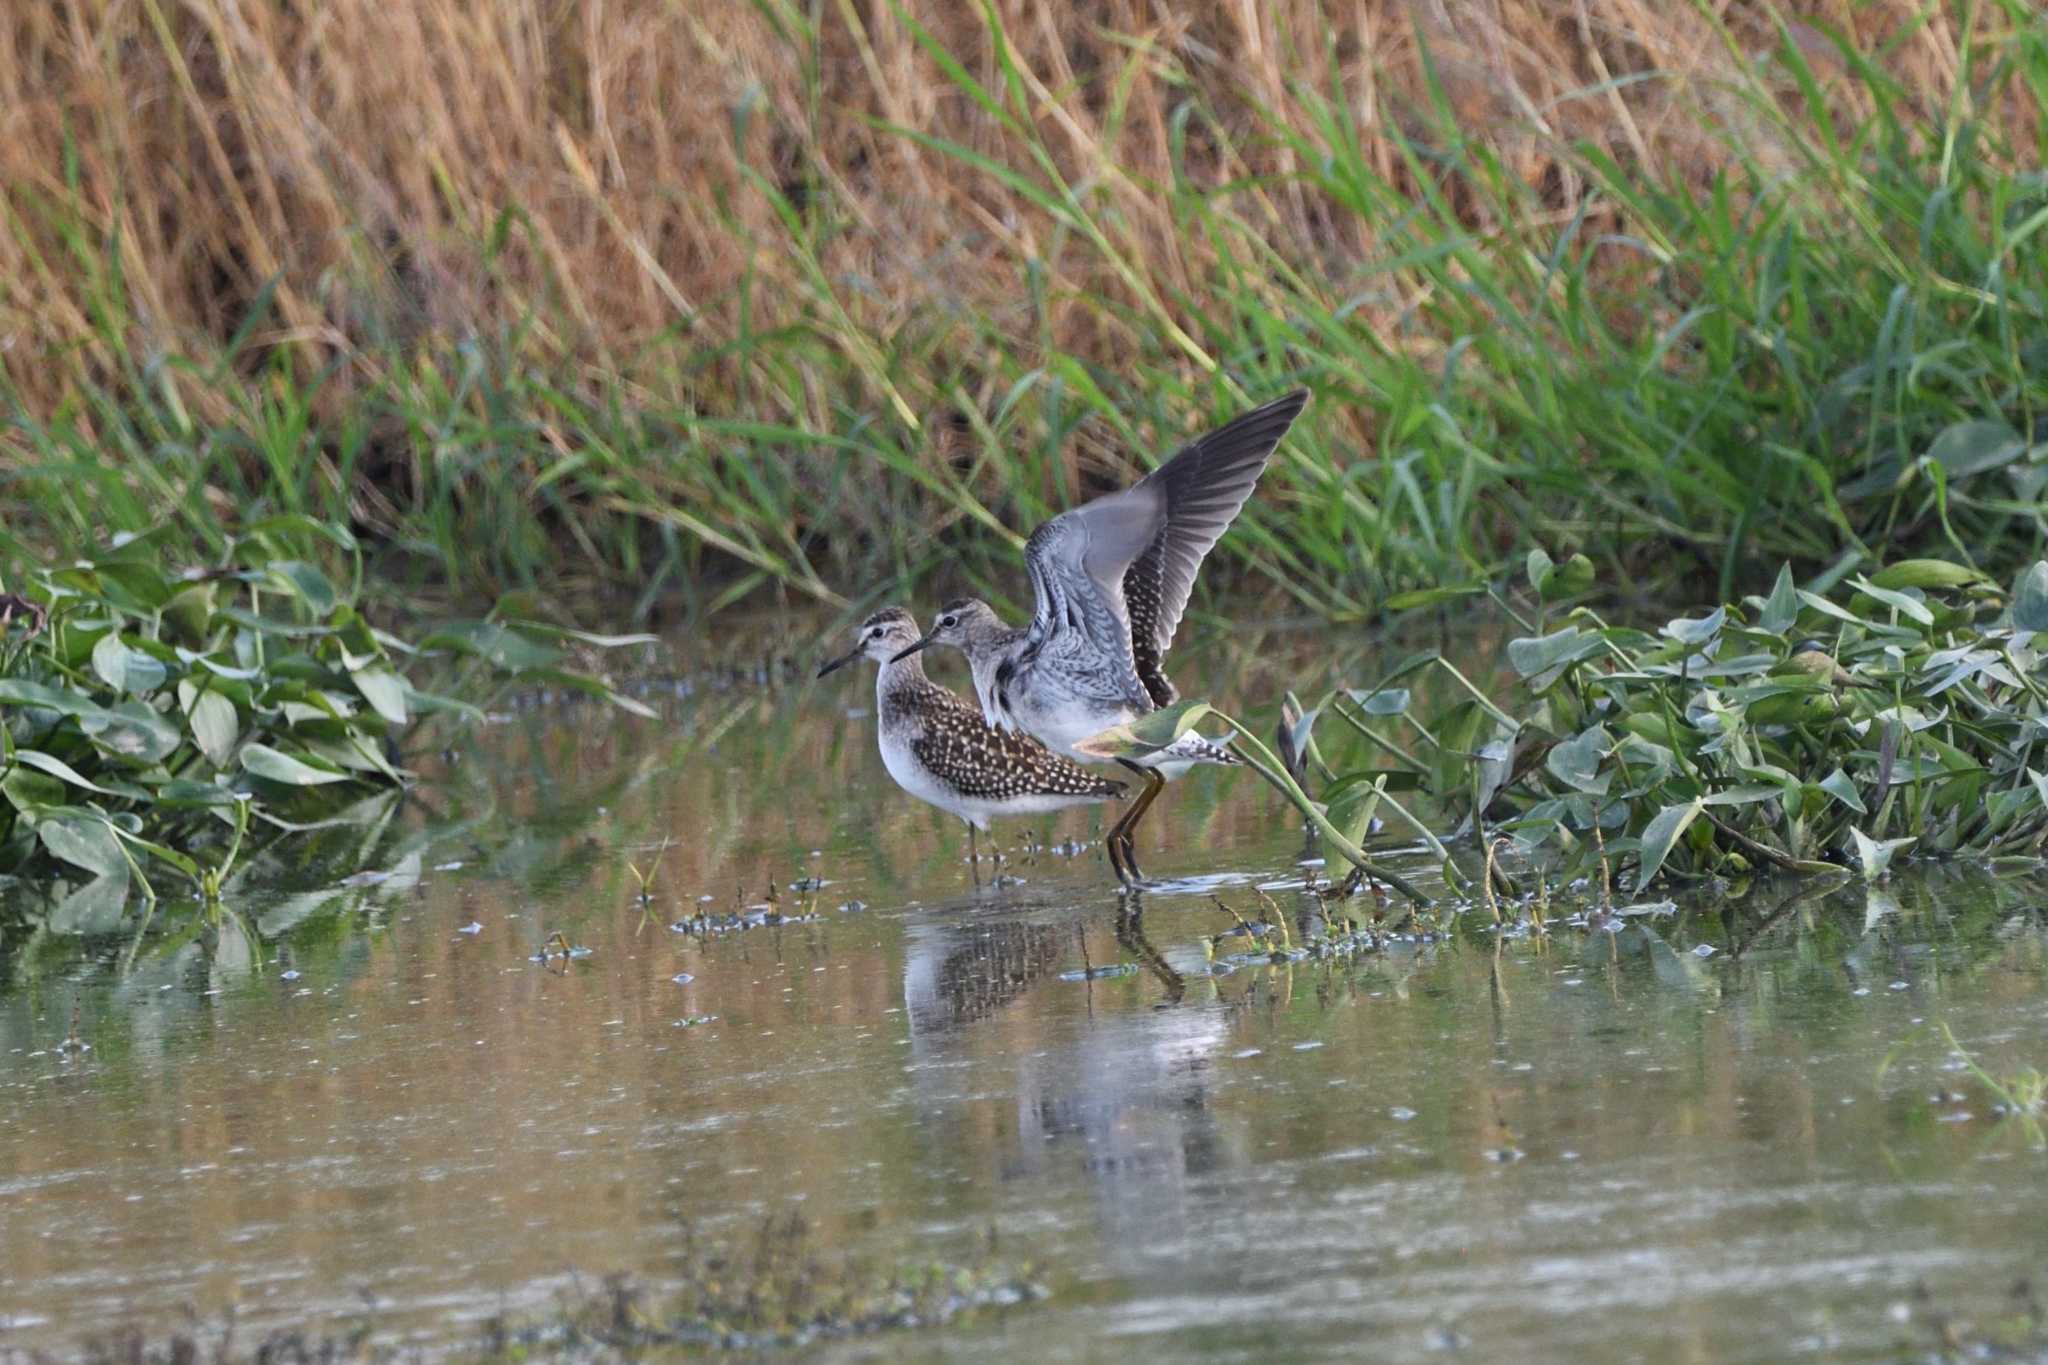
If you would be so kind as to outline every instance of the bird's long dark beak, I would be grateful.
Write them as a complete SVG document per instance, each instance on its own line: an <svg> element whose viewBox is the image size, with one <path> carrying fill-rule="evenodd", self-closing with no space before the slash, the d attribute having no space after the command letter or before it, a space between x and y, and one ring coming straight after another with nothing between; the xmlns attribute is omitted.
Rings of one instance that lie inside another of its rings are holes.
<svg viewBox="0 0 2048 1365"><path fill-rule="evenodd" d="M842 656L831 660L821 665L815 676L820 679L837 670L853 662L862 656L863 650L858 647Z"/></svg>
<svg viewBox="0 0 2048 1365"><path fill-rule="evenodd" d="M892 656L890 662L897 662L916 654L930 647L934 642L932 636L926 635Z"/></svg>

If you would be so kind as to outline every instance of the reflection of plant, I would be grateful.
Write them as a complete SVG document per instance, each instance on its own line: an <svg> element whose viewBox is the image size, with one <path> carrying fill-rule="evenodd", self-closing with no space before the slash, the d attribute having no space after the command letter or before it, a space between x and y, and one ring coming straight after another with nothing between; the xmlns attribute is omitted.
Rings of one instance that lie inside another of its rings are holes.
<svg viewBox="0 0 2048 1365"><path fill-rule="evenodd" d="M189 877L202 896L217 900L253 819L292 831L334 815L338 797L405 782L391 740L416 717L435 710L474 713L474 707L415 688L401 672L401 659L466 656L503 675L582 689L645 713L597 680L562 668L563 651L539 638L550 628L486 621L457 624L412 645L371 625L356 610L361 573L343 586L287 549L324 540L354 561L356 543L346 530L295 516L250 524L210 570L173 573L149 535L126 538L93 559L27 569L8 595L0 647L0 874L54 863L89 874L52 915L82 925L118 911L133 885L154 898L143 864L151 859ZM0 537L0 550L27 562L18 544Z"/></svg>

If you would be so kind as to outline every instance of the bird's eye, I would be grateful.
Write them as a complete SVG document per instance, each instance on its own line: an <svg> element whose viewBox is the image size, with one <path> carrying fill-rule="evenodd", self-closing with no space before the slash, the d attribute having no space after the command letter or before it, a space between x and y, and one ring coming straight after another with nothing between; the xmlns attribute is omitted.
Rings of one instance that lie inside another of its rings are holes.
<svg viewBox="0 0 2048 1365"><path fill-rule="evenodd" d="M958 625L958 618L954 616L947 616L941 620L940 624L942 628L949 628Z"/></svg>

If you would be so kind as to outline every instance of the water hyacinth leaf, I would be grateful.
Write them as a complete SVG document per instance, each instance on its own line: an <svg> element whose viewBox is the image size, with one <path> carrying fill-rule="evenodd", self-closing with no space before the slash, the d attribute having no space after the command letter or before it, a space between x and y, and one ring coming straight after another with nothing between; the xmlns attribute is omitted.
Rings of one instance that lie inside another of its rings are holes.
<svg viewBox="0 0 2048 1365"><path fill-rule="evenodd" d="M1663 634L1683 644L1696 646L1708 643L1719 633L1727 618L1726 608L1722 607L1702 618L1676 618L1667 622L1662 630Z"/></svg>
<svg viewBox="0 0 2048 1365"><path fill-rule="evenodd" d="M1410 689L1398 688L1384 688L1371 693L1349 692L1350 699L1367 715L1377 717L1390 717L1405 714L1411 703L1412 695Z"/></svg>
<svg viewBox="0 0 2048 1365"><path fill-rule="evenodd" d="M182 742L181 732L141 701L132 700L101 709L92 714L79 714L79 723L84 732L103 750L144 763L160 762L176 750Z"/></svg>
<svg viewBox="0 0 2048 1365"><path fill-rule="evenodd" d="M1702 798L1703 804L1709 806L1742 806L1782 797L1786 789L1780 785L1746 784L1714 792Z"/></svg>
<svg viewBox="0 0 2048 1365"><path fill-rule="evenodd" d="M352 669L351 677L357 689L377 712L392 724L402 726L409 721L405 682L391 669L380 665Z"/></svg>
<svg viewBox="0 0 2048 1365"><path fill-rule="evenodd" d="M1874 840L1852 824L1849 831L1858 861L1865 879L1875 881L1887 875L1892 859L1896 852L1918 841L1915 837Z"/></svg>
<svg viewBox="0 0 2048 1365"><path fill-rule="evenodd" d="M1781 635L1791 630L1797 619L1800 604L1789 564L1783 564L1780 569L1772 591L1764 603L1757 622L1759 629L1771 635Z"/></svg>
<svg viewBox="0 0 2048 1365"><path fill-rule="evenodd" d="M2018 578L2013 591L2012 622L2015 629L2036 632L2048 631L2048 560L2037 561Z"/></svg>
<svg viewBox="0 0 2048 1365"><path fill-rule="evenodd" d="M97 816L67 811L47 815L36 823L36 834L43 846L53 857L99 876L126 876L128 863L117 836L104 819Z"/></svg>
<svg viewBox="0 0 2048 1365"><path fill-rule="evenodd" d="M1843 805L1859 814L1867 814L1867 810L1854 783L1842 768L1838 767L1818 785L1823 790Z"/></svg>
<svg viewBox="0 0 2048 1365"><path fill-rule="evenodd" d="M346 772L316 766L263 744L251 743L243 746L240 757L244 770L255 776L294 786L320 785L350 780L352 775Z"/></svg>
<svg viewBox="0 0 2048 1365"><path fill-rule="evenodd" d="M1954 423L1938 434L1927 450L1927 458L1940 464L1950 478L1962 478L2009 464L2027 452L2027 442L2005 422L1997 420L1967 420Z"/></svg>
<svg viewBox="0 0 2048 1365"><path fill-rule="evenodd" d="M319 569L305 562L296 560L276 560L266 566L269 579L304 602L309 611L315 618L324 620L334 611L338 599L333 585Z"/></svg>
<svg viewBox="0 0 2048 1365"><path fill-rule="evenodd" d="M1507 647L1508 662L1522 678L1529 681L1532 690L1539 694L1547 691L1572 664L1591 656L1605 647L1600 635L1582 631L1575 624L1541 637L1522 637L1510 640Z"/></svg>
<svg viewBox="0 0 2048 1365"><path fill-rule="evenodd" d="M67 763L49 754L30 749L17 749L13 751L13 760L49 774L71 785L99 794L112 796L117 793L86 778Z"/></svg>
<svg viewBox="0 0 2048 1365"><path fill-rule="evenodd" d="M1591 560L1581 552L1555 566L1547 577L1546 583L1539 588L1539 594L1543 601L1550 603L1581 595L1590 590L1595 578L1595 569Z"/></svg>
<svg viewBox="0 0 2048 1365"><path fill-rule="evenodd" d="M120 692L135 693L149 693L163 685L168 672L161 662L125 644L117 633L110 632L98 641L92 653L93 669L109 686Z"/></svg>
<svg viewBox="0 0 2048 1365"><path fill-rule="evenodd" d="M1934 616L1923 601L1904 592L1881 587L1870 580L1859 575L1852 582L1857 589L1919 624L1929 626L1934 625Z"/></svg>
<svg viewBox="0 0 2048 1365"><path fill-rule="evenodd" d="M182 683L180 692L189 728L200 751L215 768L225 768L231 760L240 729L237 711L233 703L217 692L195 688L190 683Z"/></svg>
<svg viewBox="0 0 2048 1365"><path fill-rule="evenodd" d="M1572 739L1553 746L1545 756L1545 767L1559 780L1576 789L1592 795L1605 795L1611 783L1612 774L1600 772L1601 764L1613 747L1611 738L1603 726L1595 725Z"/></svg>
<svg viewBox="0 0 2048 1365"><path fill-rule="evenodd" d="M1110 728L1075 745L1077 751L1103 759L1144 757L1167 747L1200 722L1213 709L1204 701L1186 700L1150 713L1127 724Z"/></svg>
<svg viewBox="0 0 2048 1365"><path fill-rule="evenodd" d="M1661 869L1676 841L1702 812L1705 803L1696 799L1683 804L1664 807L1645 827L1641 837L1640 868L1635 884L1638 891L1648 886Z"/></svg>
<svg viewBox="0 0 2048 1365"><path fill-rule="evenodd" d="M1896 562L1869 576L1869 582L1883 589L1951 590L1984 580L1985 576L1974 568L1944 560L1930 559L1913 559Z"/></svg>

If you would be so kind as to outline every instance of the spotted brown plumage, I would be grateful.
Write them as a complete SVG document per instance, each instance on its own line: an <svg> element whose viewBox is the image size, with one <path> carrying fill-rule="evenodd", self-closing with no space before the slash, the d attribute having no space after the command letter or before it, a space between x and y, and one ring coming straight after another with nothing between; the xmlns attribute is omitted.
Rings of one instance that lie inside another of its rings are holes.
<svg viewBox="0 0 2048 1365"><path fill-rule="evenodd" d="M996 731L974 706L925 677L921 659L894 657L918 638L914 619L900 608L890 607L874 613L858 628L855 649L819 669L820 678L862 656L878 660L876 707L879 746L886 769L902 789L965 820L972 829L987 829L992 817L1043 812L1121 797L1125 787L1058 756L1021 732Z"/></svg>
<svg viewBox="0 0 2048 1365"><path fill-rule="evenodd" d="M1100 776L1050 752L1043 745L1017 732L994 730L973 706L922 676L921 668L916 676L894 679L894 685L880 694L883 726L906 733L911 753L930 774L962 796L1001 801L1030 796L1066 796L1107 799L1122 795L1124 784Z"/></svg>

